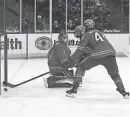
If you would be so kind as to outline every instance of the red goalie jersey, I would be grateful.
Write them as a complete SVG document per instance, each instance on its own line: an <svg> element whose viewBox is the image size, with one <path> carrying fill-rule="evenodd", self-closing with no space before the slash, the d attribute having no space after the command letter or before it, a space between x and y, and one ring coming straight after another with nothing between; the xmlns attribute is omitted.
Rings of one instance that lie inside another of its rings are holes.
<svg viewBox="0 0 130 117"><path fill-rule="evenodd" d="M106 38L103 33L97 30L92 30L84 34L83 38L81 40L75 53L71 56L71 60L74 61L81 57L83 53L87 50L89 51L88 47L90 47L92 49L91 53L91 57L94 58L101 58L112 55L113 56L115 56L115 52L116 53L113 47Z"/></svg>

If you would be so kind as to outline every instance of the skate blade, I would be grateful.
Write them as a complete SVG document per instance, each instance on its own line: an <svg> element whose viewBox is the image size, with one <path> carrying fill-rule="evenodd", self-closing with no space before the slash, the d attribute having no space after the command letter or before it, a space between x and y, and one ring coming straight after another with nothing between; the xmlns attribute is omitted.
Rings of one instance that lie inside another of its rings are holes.
<svg viewBox="0 0 130 117"><path fill-rule="evenodd" d="M124 99L129 99L129 94L128 94L124 96Z"/></svg>
<svg viewBox="0 0 130 117"><path fill-rule="evenodd" d="M75 98L75 94L73 92L72 94L66 93L67 98L68 97Z"/></svg>

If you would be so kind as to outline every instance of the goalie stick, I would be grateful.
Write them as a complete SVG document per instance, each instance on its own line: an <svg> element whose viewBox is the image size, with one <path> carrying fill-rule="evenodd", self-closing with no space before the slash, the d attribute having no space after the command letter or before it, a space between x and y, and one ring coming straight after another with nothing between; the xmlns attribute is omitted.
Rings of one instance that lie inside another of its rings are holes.
<svg viewBox="0 0 130 117"><path fill-rule="evenodd" d="M36 79L40 78L42 76L46 75L50 73L50 72L50 71L43 74L37 76L25 81L18 84L12 84L4 81L3 84L3 86L10 87L10 88L14 88L29 82Z"/></svg>

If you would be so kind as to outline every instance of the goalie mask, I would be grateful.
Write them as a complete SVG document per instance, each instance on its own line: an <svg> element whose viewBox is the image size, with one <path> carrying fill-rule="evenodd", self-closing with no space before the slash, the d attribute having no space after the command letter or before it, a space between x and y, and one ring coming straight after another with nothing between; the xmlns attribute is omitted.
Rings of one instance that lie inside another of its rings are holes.
<svg viewBox="0 0 130 117"><path fill-rule="evenodd" d="M84 21L84 25L86 29L87 30L95 28L95 23L92 19L88 19Z"/></svg>
<svg viewBox="0 0 130 117"><path fill-rule="evenodd" d="M84 35L85 31L85 27L81 25L78 26L77 25L74 31L74 36L78 38L79 38L83 37L81 36Z"/></svg>
<svg viewBox="0 0 130 117"><path fill-rule="evenodd" d="M62 32L62 33L59 34L58 39L59 41L65 43L67 46L68 41L68 37L67 33Z"/></svg>

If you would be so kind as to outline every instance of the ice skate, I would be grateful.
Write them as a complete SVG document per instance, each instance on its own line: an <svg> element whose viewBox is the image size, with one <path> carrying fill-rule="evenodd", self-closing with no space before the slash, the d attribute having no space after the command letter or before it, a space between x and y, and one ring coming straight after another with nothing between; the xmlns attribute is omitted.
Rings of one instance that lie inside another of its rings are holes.
<svg viewBox="0 0 130 117"><path fill-rule="evenodd" d="M116 90L125 98L129 98L130 93L125 91L122 91L117 88Z"/></svg>
<svg viewBox="0 0 130 117"><path fill-rule="evenodd" d="M75 98L75 94L77 94L77 88L73 88L71 89L66 91L66 96L68 97Z"/></svg>

